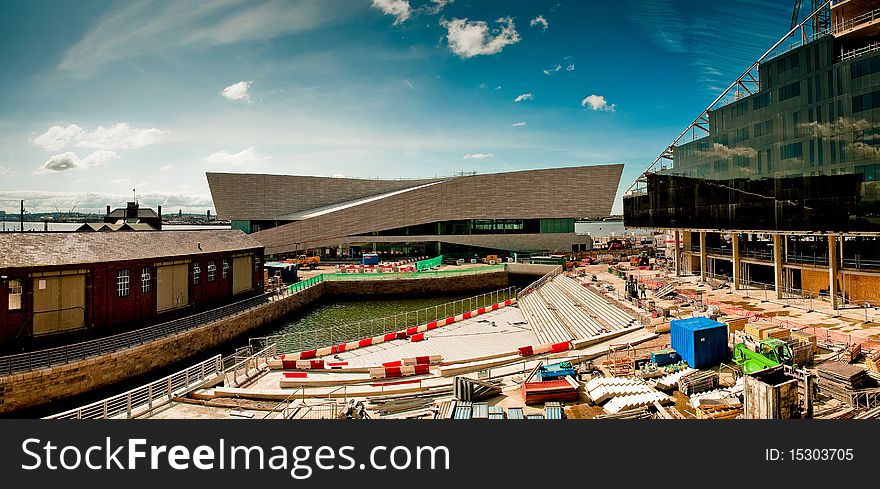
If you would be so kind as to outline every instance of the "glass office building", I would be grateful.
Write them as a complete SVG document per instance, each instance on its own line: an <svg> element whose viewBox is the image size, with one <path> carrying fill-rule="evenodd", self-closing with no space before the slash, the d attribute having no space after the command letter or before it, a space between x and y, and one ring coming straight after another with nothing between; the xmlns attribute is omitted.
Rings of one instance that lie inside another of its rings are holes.
<svg viewBox="0 0 880 489"><path fill-rule="evenodd" d="M832 1L826 12L830 25L811 40L762 61L757 68L756 89L708 111L694 126L706 132L704 137L671 146L665 156L672 165L639 178L642 187L624 197L624 222L627 227L671 230L679 234L676 267L680 272L730 277L736 287L757 281L775 287L779 294L796 291L828 296L836 308L838 299L880 302L880 217L880 9L875 1L863 0Z"/></svg>

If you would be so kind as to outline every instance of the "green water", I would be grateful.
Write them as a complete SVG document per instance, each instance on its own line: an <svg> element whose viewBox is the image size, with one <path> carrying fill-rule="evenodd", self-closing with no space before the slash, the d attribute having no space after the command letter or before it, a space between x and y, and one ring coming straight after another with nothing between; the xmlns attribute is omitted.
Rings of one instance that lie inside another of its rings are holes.
<svg viewBox="0 0 880 489"><path fill-rule="evenodd" d="M278 322L265 330L265 336L282 335L269 340L278 343L282 351L289 352L326 346L378 335L425 323L489 305L498 300L504 300L506 296L488 295L472 293L462 295L424 296L404 298L399 297L375 299L341 300L321 303L305 312Z"/></svg>

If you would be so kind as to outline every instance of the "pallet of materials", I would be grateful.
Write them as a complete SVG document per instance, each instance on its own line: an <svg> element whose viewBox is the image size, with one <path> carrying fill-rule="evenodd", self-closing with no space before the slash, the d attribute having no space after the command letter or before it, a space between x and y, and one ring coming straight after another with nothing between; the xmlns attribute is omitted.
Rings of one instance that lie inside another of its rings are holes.
<svg viewBox="0 0 880 489"><path fill-rule="evenodd" d="M744 328L744 332L751 337L756 340L761 340L767 338L765 331L772 329L778 329L775 325L766 323L747 323Z"/></svg>
<svg viewBox="0 0 880 489"><path fill-rule="evenodd" d="M619 413L608 413L595 416L595 419L650 419L654 417L649 411L647 407L642 407L640 408L633 409L617 412Z"/></svg>
<svg viewBox="0 0 880 489"><path fill-rule="evenodd" d="M567 401L577 400L579 396L579 385L570 377L566 377L562 379L540 382L528 382L523 384L522 389L523 400L527 404L534 404L543 403L551 401L558 401L562 402Z"/></svg>
<svg viewBox="0 0 880 489"><path fill-rule="evenodd" d="M507 419L516 420L520 420L524 419L523 409L516 407L512 407L507 409Z"/></svg>
<svg viewBox="0 0 880 489"><path fill-rule="evenodd" d="M545 404L545 419L561 420L564 416L562 403L557 402L549 402Z"/></svg>
<svg viewBox="0 0 880 489"><path fill-rule="evenodd" d="M812 365L815 352L813 344L803 338L792 335L789 339L784 340L789 346L792 352L793 363L799 366Z"/></svg>
<svg viewBox="0 0 880 489"><path fill-rule="evenodd" d="M818 385L820 392L848 405L851 403L851 393L856 390L867 389L875 386L876 382L868 374L864 368L840 362L829 361L821 364L818 368Z"/></svg>
<svg viewBox="0 0 880 489"><path fill-rule="evenodd" d="M678 390L687 395L709 391L719 387L719 376L717 372L711 371L696 371L681 377L678 382Z"/></svg>
<svg viewBox="0 0 880 489"><path fill-rule="evenodd" d="M880 372L880 350L866 357L866 368L870 371L876 372Z"/></svg>
<svg viewBox="0 0 880 489"><path fill-rule="evenodd" d="M504 409L500 406L488 406L488 419L505 419Z"/></svg>
<svg viewBox="0 0 880 489"><path fill-rule="evenodd" d="M745 327L748 323L748 317L732 316L723 316L717 319L720 321L728 325L728 331L743 331Z"/></svg>
<svg viewBox="0 0 880 489"><path fill-rule="evenodd" d="M692 373L697 371L689 367L685 368L671 373L657 379L649 382L653 384L655 388L662 390L671 390L677 388L678 382L681 378Z"/></svg>
<svg viewBox="0 0 880 489"><path fill-rule="evenodd" d="M803 331L795 331L791 333L792 338L795 338L801 341L806 342L811 344L814 353L818 352L818 347L817 338L815 334L810 333Z"/></svg>
<svg viewBox="0 0 880 489"><path fill-rule="evenodd" d="M706 405L702 405L696 409L696 415L697 419L734 419L742 415L743 411L743 407L742 404L727 404L713 405L710 404Z"/></svg>

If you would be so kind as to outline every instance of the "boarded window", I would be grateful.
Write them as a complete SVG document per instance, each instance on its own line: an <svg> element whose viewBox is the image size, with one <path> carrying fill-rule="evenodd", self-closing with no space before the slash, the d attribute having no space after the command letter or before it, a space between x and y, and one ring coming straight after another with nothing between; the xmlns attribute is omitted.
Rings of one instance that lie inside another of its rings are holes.
<svg viewBox="0 0 880 489"><path fill-rule="evenodd" d="M232 285L233 294L237 294L243 292L251 290L253 287L253 255L246 255L233 258L232 268L233 280L233 287Z"/></svg>
<svg viewBox="0 0 880 489"><path fill-rule="evenodd" d="M23 289L21 280L11 280L9 283L9 295L8 310L18 310L22 308L22 295Z"/></svg>

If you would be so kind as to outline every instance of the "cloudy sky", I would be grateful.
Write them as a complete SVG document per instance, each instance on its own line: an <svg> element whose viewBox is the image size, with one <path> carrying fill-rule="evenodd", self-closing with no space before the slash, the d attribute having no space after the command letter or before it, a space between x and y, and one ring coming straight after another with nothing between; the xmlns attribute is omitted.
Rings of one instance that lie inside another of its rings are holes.
<svg viewBox="0 0 880 489"><path fill-rule="evenodd" d="M224 0L126 1L6 0L0 26L0 210L16 211L21 197L33 211L104 209L105 204L121 205L136 190L142 203L195 212L213 209L204 172L223 171L392 178L449 175L459 171L488 172L608 163L626 163L620 193L696 115L754 59L788 30L791 2L748 0L715 3L698 0L545 1L409 0ZM271 189L254 189L254 198L272 198Z"/></svg>

